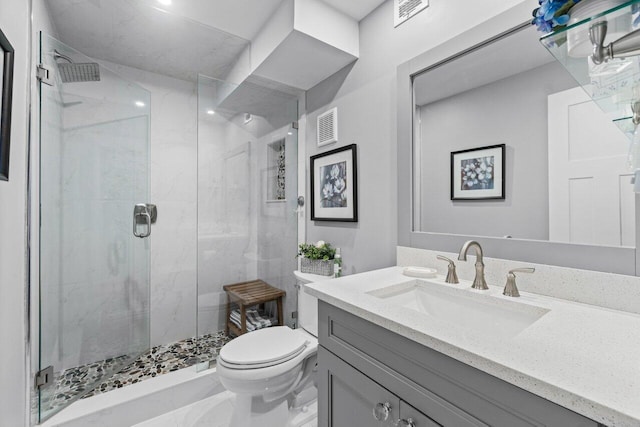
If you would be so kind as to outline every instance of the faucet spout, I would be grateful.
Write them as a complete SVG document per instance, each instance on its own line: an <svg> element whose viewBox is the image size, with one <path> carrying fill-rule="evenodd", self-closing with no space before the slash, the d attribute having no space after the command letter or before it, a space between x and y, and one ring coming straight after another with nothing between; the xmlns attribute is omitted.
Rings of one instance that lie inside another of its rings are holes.
<svg viewBox="0 0 640 427"><path fill-rule="evenodd" d="M481 245L477 241L472 240L465 242L460 251L458 259L461 261L467 261L467 253L470 248L474 248L475 252L476 259L475 268L476 272L472 287L472 288L482 290L489 290L484 276L484 272L483 253Z"/></svg>

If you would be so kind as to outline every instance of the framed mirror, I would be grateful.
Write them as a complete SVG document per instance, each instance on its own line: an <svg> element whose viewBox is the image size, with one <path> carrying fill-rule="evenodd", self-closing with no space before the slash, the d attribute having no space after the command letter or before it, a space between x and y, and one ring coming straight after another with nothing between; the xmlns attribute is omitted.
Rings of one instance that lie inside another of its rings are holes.
<svg viewBox="0 0 640 427"><path fill-rule="evenodd" d="M626 164L629 140L598 108L574 80L538 41L539 36L529 22L530 6L521 4L398 67L398 221L399 245L457 253L464 240L479 239L489 257L636 275L637 200ZM485 151L484 147L505 146L501 152Z"/></svg>
<svg viewBox="0 0 640 427"><path fill-rule="evenodd" d="M2 70L2 82L0 96L0 100L1 104L0 109L0 180L8 181L9 173L10 132L11 128L12 93L13 85L14 57L14 50L3 32L0 29L0 70Z"/></svg>

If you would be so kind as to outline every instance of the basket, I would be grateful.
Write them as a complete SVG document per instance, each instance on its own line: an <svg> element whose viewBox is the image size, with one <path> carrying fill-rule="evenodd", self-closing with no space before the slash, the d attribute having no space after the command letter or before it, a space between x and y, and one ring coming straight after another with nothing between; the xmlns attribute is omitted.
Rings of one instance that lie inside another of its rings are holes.
<svg viewBox="0 0 640 427"><path fill-rule="evenodd" d="M334 274L334 260L315 260L302 257L301 260L301 273L309 273L313 274L326 276L330 276Z"/></svg>

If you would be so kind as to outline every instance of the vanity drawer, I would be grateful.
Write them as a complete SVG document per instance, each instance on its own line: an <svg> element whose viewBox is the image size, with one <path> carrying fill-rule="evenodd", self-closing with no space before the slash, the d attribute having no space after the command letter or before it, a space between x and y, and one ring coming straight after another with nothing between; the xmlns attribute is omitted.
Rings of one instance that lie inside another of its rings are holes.
<svg viewBox="0 0 640 427"><path fill-rule="evenodd" d="M558 405L399 335L321 301L319 305L319 344L418 410L426 414L441 425L481 425L513 427L526 426L598 427L597 423Z"/></svg>

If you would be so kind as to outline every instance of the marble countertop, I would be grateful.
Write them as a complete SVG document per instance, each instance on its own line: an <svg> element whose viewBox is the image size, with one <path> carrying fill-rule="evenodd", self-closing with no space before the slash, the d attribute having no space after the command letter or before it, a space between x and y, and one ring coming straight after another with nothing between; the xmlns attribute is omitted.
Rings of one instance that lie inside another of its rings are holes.
<svg viewBox="0 0 640 427"><path fill-rule="evenodd" d="M445 284L443 275L429 281L441 282L443 287L452 287L543 308L550 310L530 326L511 338L490 340L426 314L392 304L367 292L416 279L402 275L402 267L393 267L306 285L306 292L328 303L524 389L608 426L640 426L640 315L523 292L519 299L502 296L502 287L491 286L489 291L469 290L471 282L463 280L458 285Z"/></svg>

